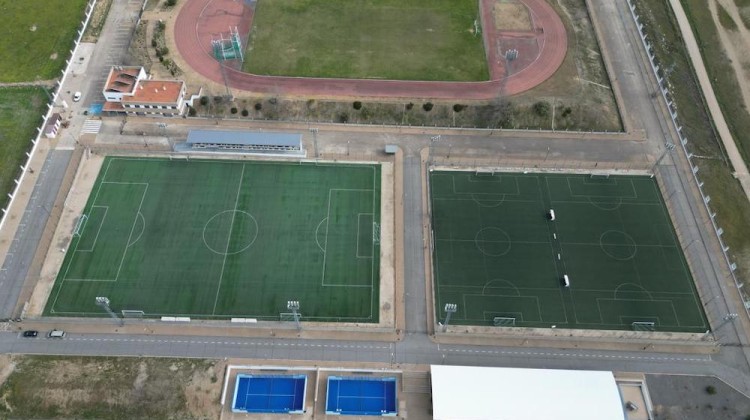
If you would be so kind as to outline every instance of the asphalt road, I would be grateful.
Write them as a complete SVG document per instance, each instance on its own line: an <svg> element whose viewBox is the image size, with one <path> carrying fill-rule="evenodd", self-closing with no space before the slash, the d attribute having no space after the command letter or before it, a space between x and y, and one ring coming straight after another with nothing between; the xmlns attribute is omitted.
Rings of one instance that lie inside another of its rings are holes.
<svg viewBox="0 0 750 420"><path fill-rule="evenodd" d="M28 272L29 267L34 257L62 181L72 155L72 151L52 151L48 156L40 172L39 177L12 243L9 252L0 269L0 319L7 319L14 316L14 310Z"/></svg>

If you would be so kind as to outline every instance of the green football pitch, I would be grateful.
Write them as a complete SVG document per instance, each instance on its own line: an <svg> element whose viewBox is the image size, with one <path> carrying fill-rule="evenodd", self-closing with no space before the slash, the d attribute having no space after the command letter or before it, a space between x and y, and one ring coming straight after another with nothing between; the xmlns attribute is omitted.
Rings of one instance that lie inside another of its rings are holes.
<svg viewBox="0 0 750 420"><path fill-rule="evenodd" d="M95 303L96 296L109 297L113 311L127 310L142 311L148 316L187 316L212 319L243 317L271 320L284 319L288 300L300 301L302 321L378 322L379 276L380 168L376 165L351 165L203 160L138 159L107 157L81 217L73 230L73 238L47 304L46 314L60 316L107 316Z"/></svg>
<svg viewBox="0 0 750 420"><path fill-rule="evenodd" d="M687 264L655 181L647 176L609 176L503 173L435 172L430 175L433 231L433 253L436 311L443 320L445 303L455 303L459 308L449 322L459 324L556 328L627 329L684 332L705 332L708 325ZM566 274L570 280L569 288L561 280ZM555 211L555 221L548 217L550 208Z"/></svg>

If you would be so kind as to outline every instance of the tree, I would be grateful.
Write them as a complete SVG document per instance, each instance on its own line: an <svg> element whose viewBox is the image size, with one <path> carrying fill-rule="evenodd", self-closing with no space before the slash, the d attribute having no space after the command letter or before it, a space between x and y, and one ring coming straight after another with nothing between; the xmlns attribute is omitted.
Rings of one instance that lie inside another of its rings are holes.
<svg viewBox="0 0 750 420"><path fill-rule="evenodd" d="M234 107L233 106L230 110L231 114L236 114L238 112L238 108Z"/></svg>
<svg viewBox="0 0 750 420"><path fill-rule="evenodd" d="M466 105L460 104L454 104L453 107L453 111L457 113L460 112L466 108Z"/></svg>
<svg viewBox="0 0 750 420"><path fill-rule="evenodd" d="M362 102L360 101L354 101L353 104L353 108L356 110L360 110L362 107Z"/></svg>
<svg viewBox="0 0 750 420"><path fill-rule="evenodd" d="M190 107L188 109L188 115L192 117L192 116L196 116L197 112L196 108Z"/></svg>
<svg viewBox="0 0 750 420"><path fill-rule="evenodd" d="M409 102L409 103L405 105L405 109L408 110L412 110L414 105L412 102Z"/></svg>
<svg viewBox="0 0 750 420"><path fill-rule="evenodd" d="M208 96L202 96L200 99L200 104L204 106L208 105L209 101L209 100Z"/></svg>
<svg viewBox="0 0 750 420"><path fill-rule="evenodd" d="M243 117L247 117L249 115L249 111L247 109L243 109L241 112L241 114Z"/></svg>
<svg viewBox="0 0 750 420"><path fill-rule="evenodd" d="M549 115L551 108L550 104L544 101L540 101L535 103L532 107L533 111L539 116L541 117L545 117Z"/></svg>
<svg viewBox="0 0 750 420"><path fill-rule="evenodd" d="M424 111L428 112L432 110L434 106L431 102L425 102L422 107Z"/></svg>
<svg viewBox="0 0 750 420"><path fill-rule="evenodd" d="M262 108L262 103L258 102L256 104L255 102L254 108L256 111L260 111Z"/></svg>

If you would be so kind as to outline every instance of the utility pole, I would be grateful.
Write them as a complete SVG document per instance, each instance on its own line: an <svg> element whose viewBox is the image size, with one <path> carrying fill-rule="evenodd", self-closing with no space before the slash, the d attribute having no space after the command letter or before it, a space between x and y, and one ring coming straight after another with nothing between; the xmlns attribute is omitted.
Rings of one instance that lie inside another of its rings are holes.
<svg viewBox="0 0 750 420"><path fill-rule="evenodd" d="M665 143L665 149L664 151L654 164L651 170L652 174L654 173L656 168L666 156L669 152L675 149L677 147L672 143Z"/></svg>

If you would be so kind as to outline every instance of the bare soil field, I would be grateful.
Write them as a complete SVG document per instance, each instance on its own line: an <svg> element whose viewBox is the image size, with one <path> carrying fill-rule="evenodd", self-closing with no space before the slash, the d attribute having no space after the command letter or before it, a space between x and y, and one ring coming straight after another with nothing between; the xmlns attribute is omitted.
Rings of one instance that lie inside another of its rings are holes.
<svg viewBox="0 0 750 420"><path fill-rule="evenodd" d="M14 356L0 356L0 417L15 418L97 418L120 419L151 418L207 419L219 418L219 401L225 362L213 360L99 357Z"/></svg>
<svg viewBox="0 0 750 420"><path fill-rule="evenodd" d="M515 2L511 0L497 0L493 8L494 17L495 21L495 25L498 30L532 30L532 25L531 18L528 10L523 4Z"/></svg>

